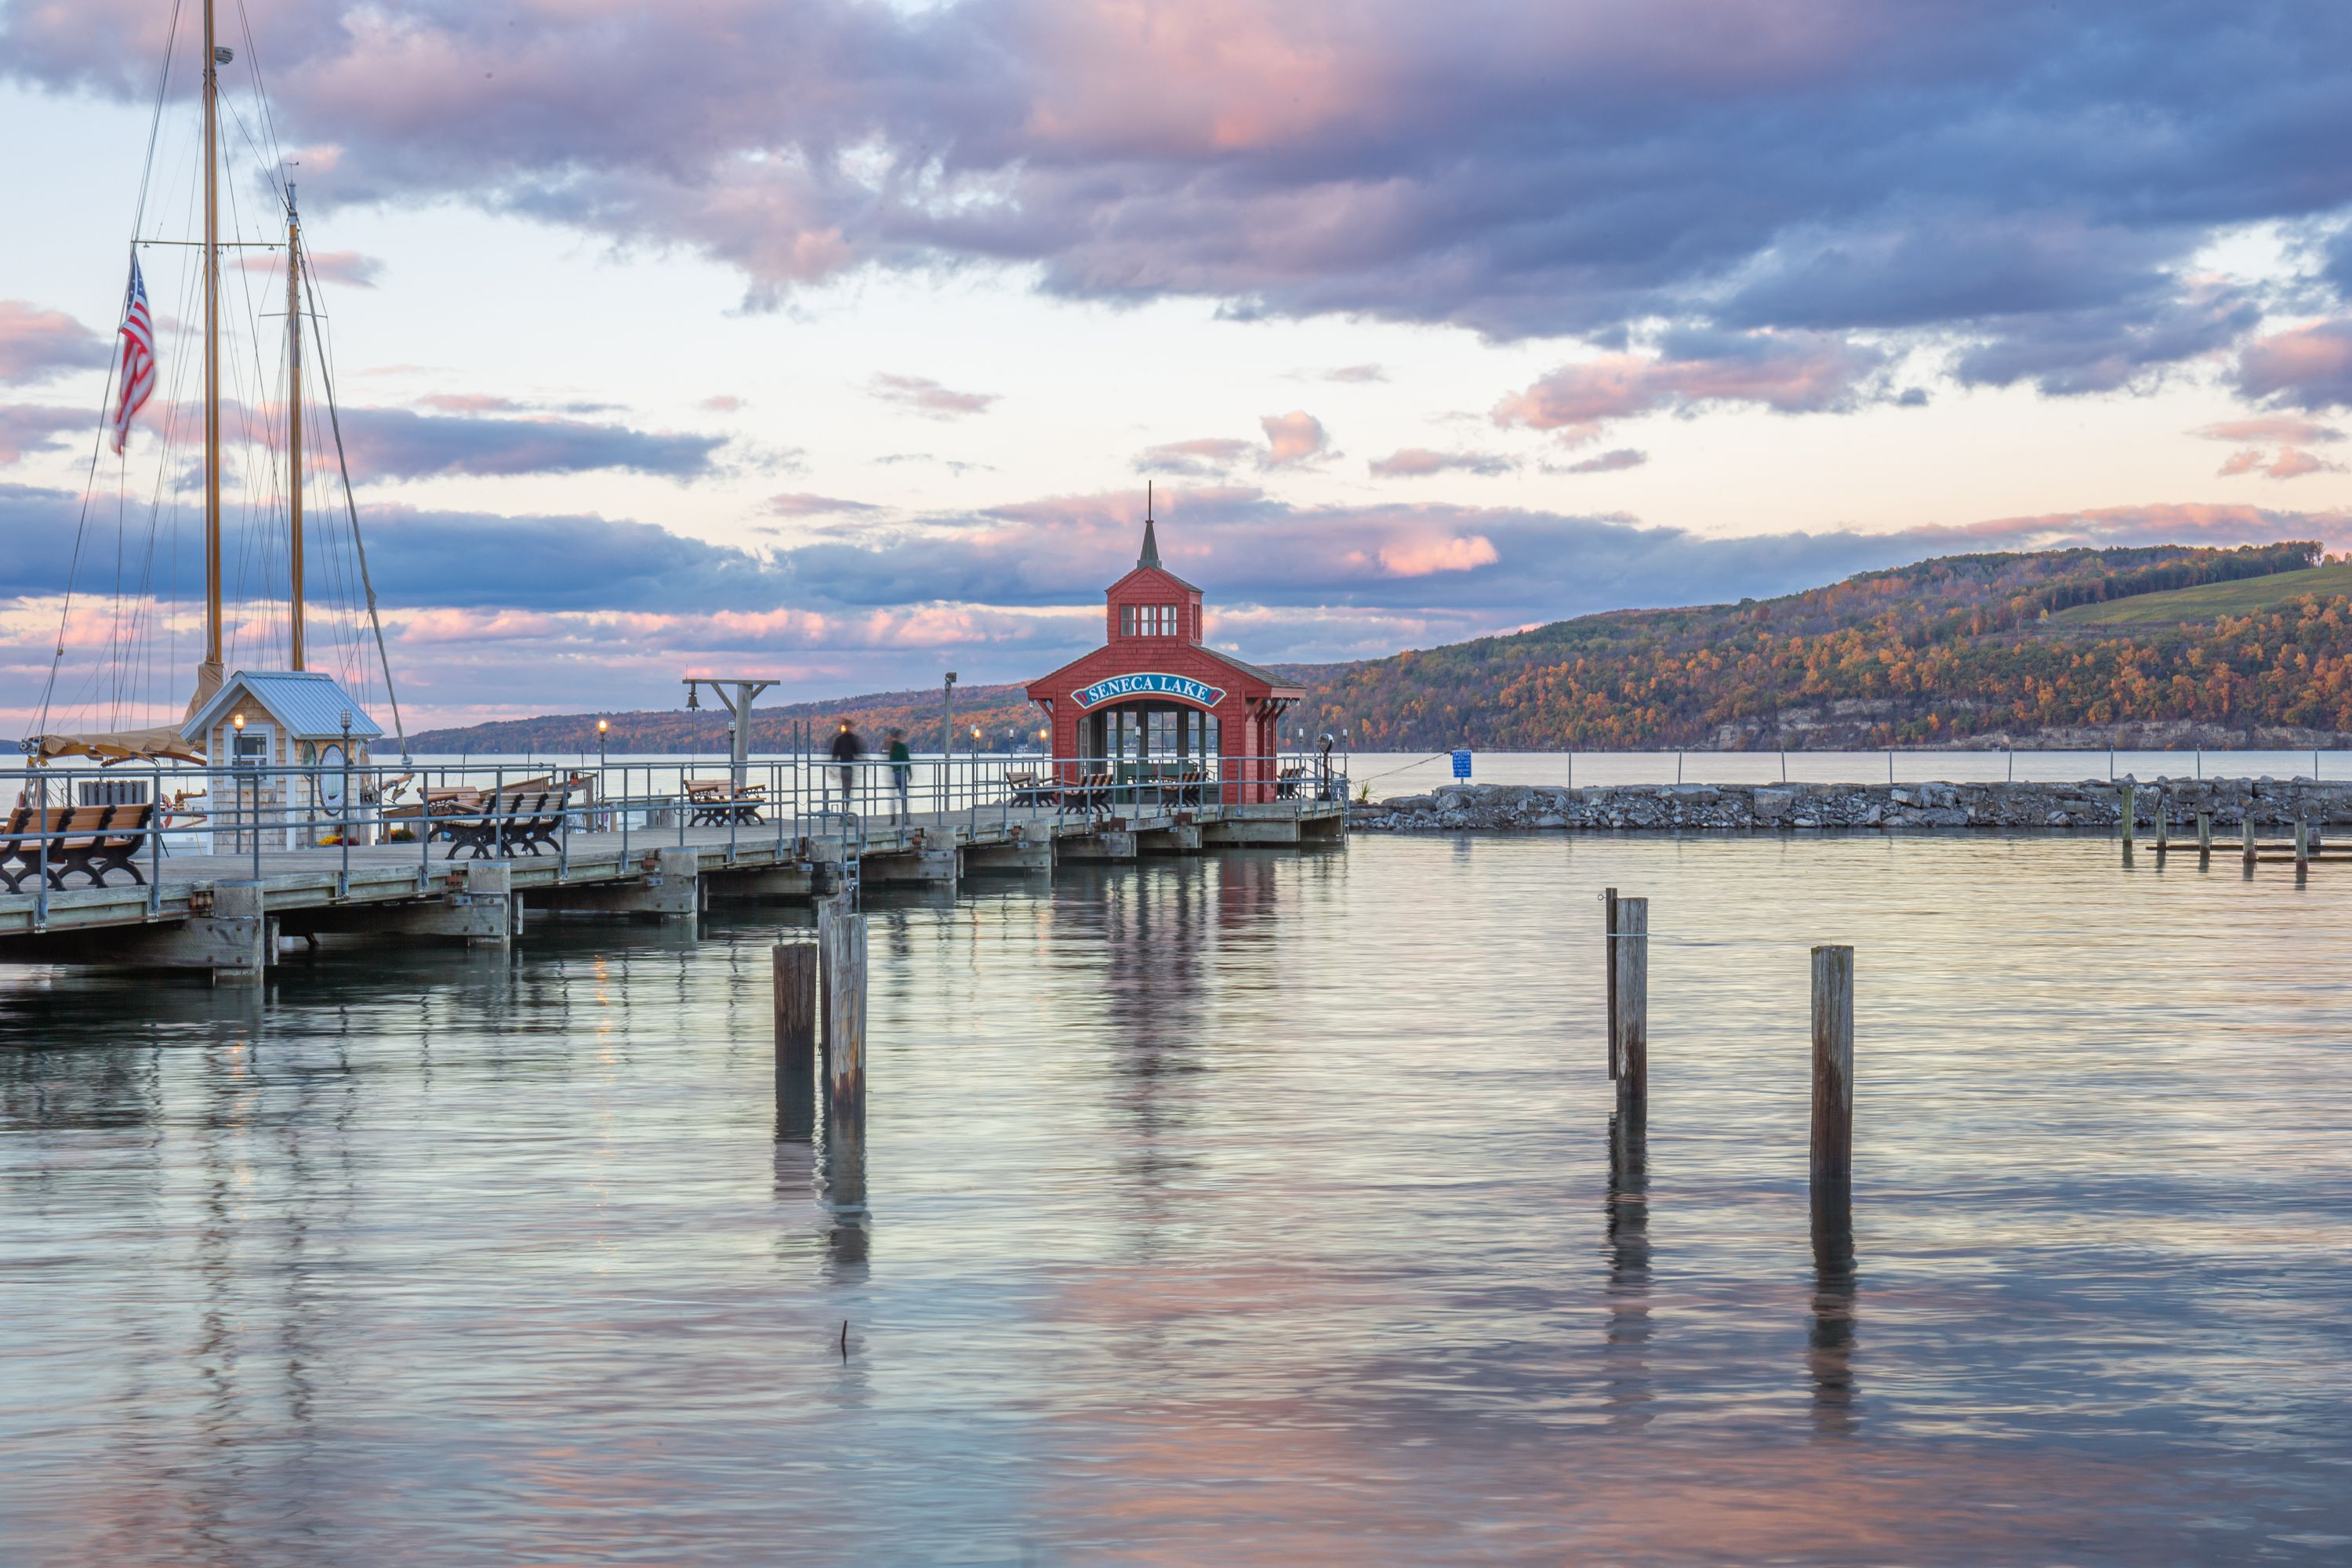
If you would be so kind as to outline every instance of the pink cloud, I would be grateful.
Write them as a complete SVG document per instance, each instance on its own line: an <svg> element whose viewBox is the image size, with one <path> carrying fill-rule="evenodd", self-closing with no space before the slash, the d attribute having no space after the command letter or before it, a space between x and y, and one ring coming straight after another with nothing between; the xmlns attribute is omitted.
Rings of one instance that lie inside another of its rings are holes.
<svg viewBox="0 0 2352 1568"><path fill-rule="evenodd" d="M1328 433L1318 420L1303 411L1296 410L1286 414L1264 416L1260 421L1269 446L1266 466L1277 468L1301 464L1325 453L1328 446Z"/></svg>
<svg viewBox="0 0 2352 1568"><path fill-rule="evenodd" d="M807 492L784 492L770 498L763 510L775 515L790 517L866 514L884 510L877 504Z"/></svg>
<svg viewBox="0 0 2352 1568"><path fill-rule="evenodd" d="M52 445L60 437L78 431L87 434L97 428L98 417L92 411L56 405L0 405L0 465L14 465L29 453Z"/></svg>
<svg viewBox="0 0 2352 1568"><path fill-rule="evenodd" d="M1759 405L1781 413L1823 412L1853 403L1864 381L1885 364L1885 353L1824 332L1758 333L1733 336L1717 333L1690 334L1696 353L1676 355L1672 346L1657 356L1619 353L1563 366L1495 406L1495 423L1558 433L1572 441L1590 439L1607 420L1715 403Z"/></svg>
<svg viewBox="0 0 2352 1568"><path fill-rule="evenodd" d="M1648 460L1646 453L1639 449L1627 447L1611 450L1589 458L1566 465L1560 471L1576 475L1608 473L1626 470L1644 465Z"/></svg>
<svg viewBox="0 0 2352 1568"><path fill-rule="evenodd" d="M1140 471L1199 478L1216 478L1245 459L1255 449L1253 443L1235 438L1196 438L1156 445L1146 449L1136 463Z"/></svg>
<svg viewBox="0 0 2352 1568"><path fill-rule="evenodd" d="M1491 541L1481 534L1422 542L1381 547L1377 557L1381 566L1393 576L1417 577L1441 573L1465 572L1495 563L1500 558Z"/></svg>
<svg viewBox="0 0 2352 1568"><path fill-rule="evenodd" d="M714 395L701 400L698 406L705 411L719 413L732 413L740 411L746 405L744 398L731 395Z"/></svg>
<svg viewBox="0 0 2352 1568"><path fill-rule="evenodd" d="M873 377L868 389L872 395L931 418L950 419L986 412L1001 395L954 391L929 378L880 373Z"/></svg>
<svg viewBox="0 0 2352 1568"><path fill-rule="evenodd" d="M68 370L104 368L106 343L73 318L61 311L40 310L22 300L0 300L0 382L30 383Z"/></svg>
<svg viewBox="0 0 2352 1568"><path fill-rule="evenodd" d="M2314 420L2293 415L2270 415L2243 419L2221 422L2199 427L2189 432L2193 437L2218 441L2263 443L2273 441L2306 445L2340 442L2346 438L2341 431Z"/></svg>
<svg viewBox="0 0 2352 1568"><path fill-rule="evenodd" d="M2235 477L2260 472L2275 480L2286 480L2322 471L2342 471L2342 466L2321 458L2297 447L2288 445L2280 447L2274 457L2268 457L2262 447L2249 447L2231 454L2218 469L2218 477Z"/></svg>
<svg viewBox="0 0 2352 1568"><path fill-rule="evenodd" d="M2352 405L2352 321L2327 321L2291 329L2253 341L2240 354L2238 390L2250 398L2272 398L2292 406L2306 409Z"/></svg>
<svg viewBox="0 0 2352 1568"><path fill-rule="evenodd" d="M1413 447L1402 449L1370 463L1369 471L1377 478L1420 478L1454 471L1491 477L1508 472L1512 465L1509 460L1494 455L1466 452L1443 452L1427 448Z"/></svg>

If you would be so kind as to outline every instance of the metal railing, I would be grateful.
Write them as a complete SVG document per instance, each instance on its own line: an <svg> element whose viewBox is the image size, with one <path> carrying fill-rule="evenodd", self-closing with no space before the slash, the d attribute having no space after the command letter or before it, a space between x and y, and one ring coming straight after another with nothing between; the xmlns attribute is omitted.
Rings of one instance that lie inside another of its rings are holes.
<svg viewBox="0 0 2352 1568"><path fill-rule="evenodd" d="M509 760L205 767L58 764L9 770L15 806L0 837L0 897L31 895L36 931L47 925L50 894L112 884L118 871L143 882L149 916L159 917L165 861L203 855L219 862L215 875L265 876L265 857L302 856L286 869L317 870L319 850L336 849L337 892L347 897L355 848L376 868L413 853L419 890L430 886L436 864L551 855L568 874L580 840L625 862L646 848L709 843L720 828L730 861L748 845L766 845L776 859L806 858L837 837L860 855L882 828L961 827L1165 817L1211 805L1347 798L1348 779L1339 759L1310 752L1202 759L1064 758L1002 752L840 761L807 752L751 759L738 782L727 763L673 758L531 764Z"/></svg>

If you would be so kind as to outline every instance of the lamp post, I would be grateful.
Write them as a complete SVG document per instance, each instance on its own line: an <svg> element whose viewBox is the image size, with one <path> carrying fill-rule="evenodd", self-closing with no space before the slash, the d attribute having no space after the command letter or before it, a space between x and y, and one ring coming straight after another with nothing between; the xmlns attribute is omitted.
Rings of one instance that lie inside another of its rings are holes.
<svg viewBox="0 0 2352 1568"><path fill-rule="evenodd" d="M232 723L236 737L232 744L232 777L237 779L239 797L243 793L242 785L243 762L241 754L241 738L247 723L242 710L233 713ZM251 847L254 880L259 881L259 790L257 777L255 790L255 806L251 829Z"/></svg>
<svg viewBox="0 0 2352 1568"><path fill-rule="evenodd" d="M952 746L954 735L953 689L958 679L957 671L944 672L943 689L943 722L941 734L942 763L941 774L942 789L940 810L952 809Z"/></svg>

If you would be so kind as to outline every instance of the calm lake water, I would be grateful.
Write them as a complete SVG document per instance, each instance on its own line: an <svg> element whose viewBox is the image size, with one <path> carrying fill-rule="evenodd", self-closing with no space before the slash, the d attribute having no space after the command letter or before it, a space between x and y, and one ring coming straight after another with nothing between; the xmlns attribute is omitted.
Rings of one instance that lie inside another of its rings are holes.
<svg viewBox="0 0 2352 1568"><path fill-rule="evenodd" d="M768 947L803 910L725 915L694 941L641 925L542 925L512 955L382 949L289 966L265 999L138 979L19 974L0 995L0 1560L46 1564L740 1563L2342 1563L2352 1556L2352 868L2123 867L2100 838L1360 838L1341 851L1229 855L875 906L865 1210L828 1204L820 1155L774 1140ZM1850 1280L1817 1272L1806 1215L1807 942L1858 945L1857 1259ZM1612 1180L1596 892L1609 884L1652 898L1653 1065L1646 1188Z"/></svg>

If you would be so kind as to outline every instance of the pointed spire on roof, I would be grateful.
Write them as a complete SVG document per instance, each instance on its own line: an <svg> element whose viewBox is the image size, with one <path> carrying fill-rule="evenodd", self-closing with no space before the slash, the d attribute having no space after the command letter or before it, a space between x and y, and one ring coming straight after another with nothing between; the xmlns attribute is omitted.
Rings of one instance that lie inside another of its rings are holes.
<svg viewBox="0 0 2352 1568"><path fill-rule="evenodd" d="M1157 546L1152 516L1152 486L1148 480L1147 490L1147 518L1141 550L1137 563L1138 568L1163 569Z"/></svg>

